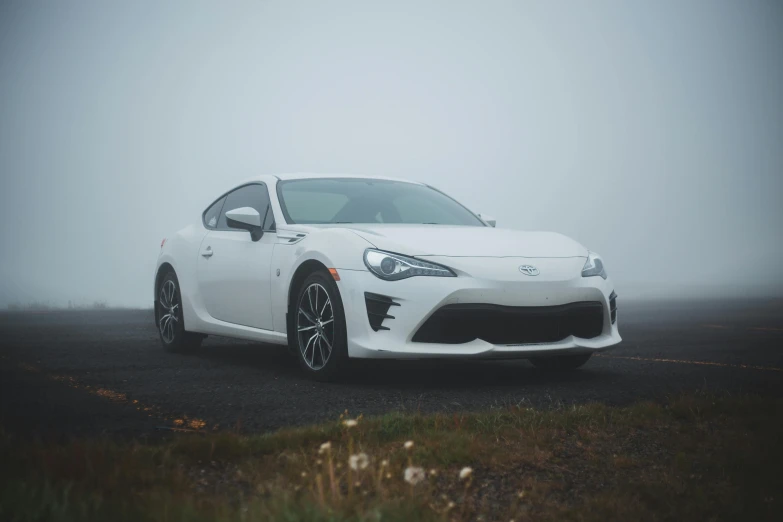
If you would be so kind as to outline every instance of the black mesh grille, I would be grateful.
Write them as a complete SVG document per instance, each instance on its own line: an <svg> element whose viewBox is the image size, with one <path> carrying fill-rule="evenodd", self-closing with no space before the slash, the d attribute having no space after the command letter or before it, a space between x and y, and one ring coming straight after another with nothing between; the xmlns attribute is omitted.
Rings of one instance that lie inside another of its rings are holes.
<svg viewBox="0 0 783 522"><path fill-rule="evenodd" d="M413 337L414 342L457 344L469 342L478 338L493 344L515 344L544 343L561 341L571 335L581 338L594 338L601 334L603 327L603 306L598 302L578 302L559 306L535 307L515 307L481 304L462 304L446 305L435 312L419 329Z"/></svg>
<svg viewBox="0 0 783 522"><path fill-rule="evenodd" d="M611 322L613 325L616 321L617 313L617 309L616 300L617 296L615 292L613 291L610 296L609 302L610 306L610 312Z"/></svg>
<svg viewBox="0 0 783 522"><path fill-rule="evenodd" d="M401 306L389 297L373 293L365 292L365 299L370 326L375 331L390 329L382 324L385 319L394 319L394 316L387 314L391 306Z"/></svg>

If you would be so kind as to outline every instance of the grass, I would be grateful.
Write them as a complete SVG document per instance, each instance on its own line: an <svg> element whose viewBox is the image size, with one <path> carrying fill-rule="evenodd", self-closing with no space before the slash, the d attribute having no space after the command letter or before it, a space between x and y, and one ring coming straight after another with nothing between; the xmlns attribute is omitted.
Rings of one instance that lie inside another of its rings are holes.
<svg viewBox="0 0 783 522"><path fill-rule="evenodd" d="M356 427L347 427L339 420L321 425L250 436L229 432L180 435L156 442L118 441L105 438L54 443L18 439L7 433L0 435L0 519L9 521L158 520L172 521L333 520L379 521L480 520L779 520L783 514L783 401L751 396L717 396L699 394L676 397L663 404L645 402L622 408L595 404L541 410L519 407L474 414L432 415L393 414L359 419ZM420 468L425 478L415 485L404 481L405 468ZM349 456L365 452L369 462L365 469L350 469ZM462 480L459 474L467 465L474 471Z"/></svg>

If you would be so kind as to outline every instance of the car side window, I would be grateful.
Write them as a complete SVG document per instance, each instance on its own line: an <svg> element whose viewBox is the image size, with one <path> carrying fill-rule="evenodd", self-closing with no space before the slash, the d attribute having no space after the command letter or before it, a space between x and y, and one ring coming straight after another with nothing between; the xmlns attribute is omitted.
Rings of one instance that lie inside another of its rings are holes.
<svg viewBox="0 0 783 522"><path fill-rule="evenodd" d="M269 198L266 186L259 184L251 184L240 187L227 195L217 223L217 230L237 230L227 226L226 212L239 208L250 207L258 211L263 221L267 214L267 210L270 204Z"/></svg>
<svg viewBox="0 0 783 522"><path fill-rule="evenodd" d="M274 218L273 211L270 204L269 206L263 228L264 231L276 231L276 226Z"/></svg>
<svg viewBox="0 0 783 522"><path fill-rule="evenodd" d="M221 210L226 198L224 196L214 203L204 212L203 217L203 223L206 228L211 229L216 229Z"/></svg>

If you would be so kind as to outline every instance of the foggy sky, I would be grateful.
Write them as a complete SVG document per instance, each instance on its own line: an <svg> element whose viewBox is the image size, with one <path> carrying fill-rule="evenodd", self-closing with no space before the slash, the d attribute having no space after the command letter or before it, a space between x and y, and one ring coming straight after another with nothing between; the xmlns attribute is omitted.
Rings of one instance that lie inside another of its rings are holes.
<svg viewBox="0 0 783 522"><path fill-rule="evenodd" d="M496 216L499 226L562 232L602 255L621 296L783 293L783 2L748 1L366 2L50 1L0 3L0 304L46 300L58 304L104 300L113 305L151 306L153 273L161 239L196 219L213 197L254 174L282 172L333 172L404 177L433 184L477 211Z"/></svg>

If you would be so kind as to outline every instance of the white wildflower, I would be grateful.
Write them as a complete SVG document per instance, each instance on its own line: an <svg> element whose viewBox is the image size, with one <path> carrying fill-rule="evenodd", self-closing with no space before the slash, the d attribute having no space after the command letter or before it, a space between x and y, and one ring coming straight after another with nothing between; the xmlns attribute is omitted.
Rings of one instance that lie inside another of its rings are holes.
<svg viewBox="0 0 783 522"><path fill-rule="evenodd" d="M404 442L404 448L407 450L411 450L413 447L414 446L414 442L411 440Z"/></svg>
<svg viewBox="0 0 783 522"><path fill-rule="evenodd" d="M354 419L348 419L343 421L343 425L348 428L356 427L358 424L358 420Z"/></svg>
<svg viewBox="0 0 783 522"><path fill-rule="evenodd" d="M369 463L369 459L366 453L361 453L354 455L349 456L349 464L352 470L362 470L366 469Z"/></svg>
<svg viewBox="0 0 783 522"><path fill-rule="evenodd" d="M386 459L385 459L381 461L380 466L383 468L387 467L389 465L389 461Z"/></svg>
<svg viewBox="0 0 783 522"><path fill-rule="evenodd" d="M415 486L426 478L426 475L424 469L420 467L407 467L404 472L404 480L410 484Z"/></svg>
<svg viewBox="0 0 783 522"><path fill-rule="evenodd" d="M471 477L473 472L473 469L469 467L463 467L459 474L459 480L463 480L467 479Z"/></svg>
<svg viewBox="0 0 783 522"><path fill-rule="evenodd" d="M307 472L303 471L302 473L301 471L301 476L302 478L306 478L308 476Z"/></svg>
<svg viewBox="0 0 783 522"><path fill-rule="evenodd" d="M430 469L429 471L429 475L435 477L433 476L437 476L437 470L435 469Z"/></svg>
<svg viewBox="0 0 783 522"><path fill-rule="evenodd" d="M321 445L318 452L320 454L322 454L331 450L331 444L330 442L326 442L322 444Z"/></svg>

